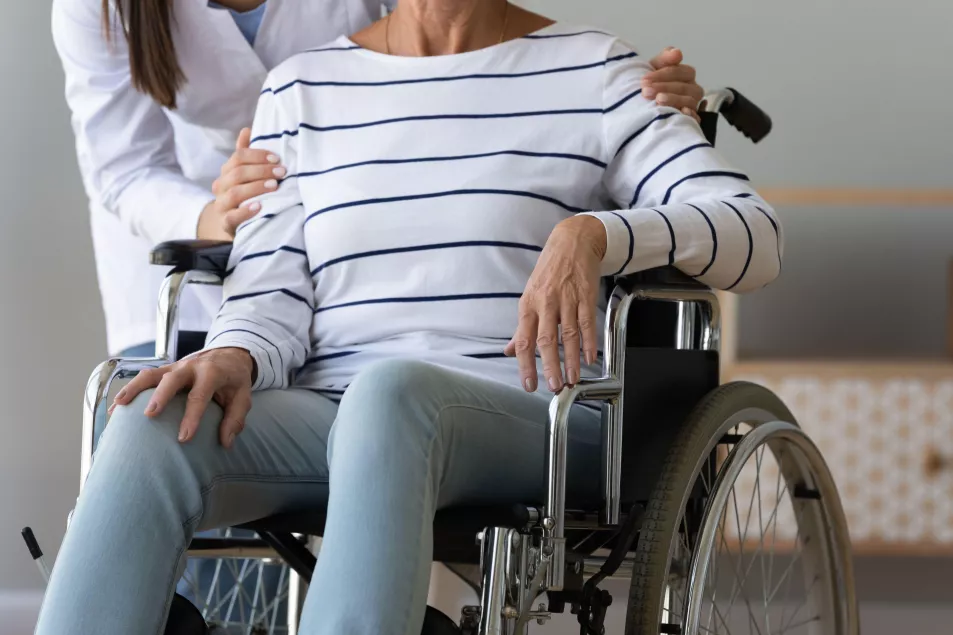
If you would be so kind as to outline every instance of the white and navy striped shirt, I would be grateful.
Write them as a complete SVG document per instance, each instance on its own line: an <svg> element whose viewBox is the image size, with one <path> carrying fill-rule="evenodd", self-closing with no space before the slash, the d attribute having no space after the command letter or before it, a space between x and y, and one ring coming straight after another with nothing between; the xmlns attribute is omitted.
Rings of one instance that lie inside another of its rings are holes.
<svg viewBox="0 0 953 635"><path fill-rule="evenodd" d="M261 197L262 211L237 231L222 308L209 334L208 346L249 349L257 364L256 390L300 385L339 395L361 368L378 359L409 356L519 386L516 361L502 358L502 349L517 327L517 302L554 225L574 214L591 212L605 224L609 241L602 272L609 277L671 264L714 287L742 292L762 287L779 273L783 234L772 210L752 190L745 175L731 168L707 143L693 119L641 97L640 80L650 66L628 46L609 34L557 24L520 39L464 54L420 58L390 56L363 49L346 38L296 56L272 71L261 96L253 128L253 146L275 151L290 171L276 192Z"/></svg>

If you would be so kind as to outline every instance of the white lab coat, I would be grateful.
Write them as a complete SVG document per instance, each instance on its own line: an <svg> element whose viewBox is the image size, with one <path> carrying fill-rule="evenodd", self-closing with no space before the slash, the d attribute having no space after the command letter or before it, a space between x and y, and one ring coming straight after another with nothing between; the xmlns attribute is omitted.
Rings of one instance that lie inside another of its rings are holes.
<svg viewBox="0 0 953 635"><path fill-rule="evenodd" d="M295 53L322 45L340 35L358 31L380 16L381 0L269 0L254 47L250 46L226 10L208 7L207 0L176 0L173 33L178 59L187 80L178 95L177 109L170 113L131 86L127 48L122 34L114 31L111 46L103 37L100 0L53 0L52 34L66 73L66 98L71 109L80 169L89 199L92 231L100 287L106 319L110 353L155 339L156 298L164 271L148 265L148 254L153 245L168 240L194 238L199 214L211 199L210 185L233 150L239 129L251 124L261 86L268 71ZM191 291L180 312L181 329L205 331L220 303L220 289L204 288ZM333 58L321 57L321 63L333 63Z"/></svg>

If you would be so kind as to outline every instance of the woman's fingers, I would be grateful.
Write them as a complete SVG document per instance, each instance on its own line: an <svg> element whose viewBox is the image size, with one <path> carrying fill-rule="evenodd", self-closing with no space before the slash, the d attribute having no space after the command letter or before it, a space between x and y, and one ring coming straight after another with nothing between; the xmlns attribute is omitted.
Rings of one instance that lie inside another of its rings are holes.
<svg viewBox="0 0 953 635"><path fill-rule="evenodd" d="M194 371L190 363L185 363L170 372L166 373L158 384L154 393L145 411L146 415L152 417L160 415L171 400L178 394L186 389L194 382Z"/></svg>
<svg viewBox="0 0 953 635"><path fill-rule="evenodd" d="M256 202L247 206L243 205L226 213L224 218L223 225L225 230L230 236L234 237L238 227L243 223L256 216L260 208L260 204Z"/></svg>
<svg viewBox="0 0 953 635"><path fill-rule="evenodd" d="M664 83L695 84L697 77L697 72L695 68L689 65L683 64L673 66L669 66L652 71L643 76L642 80L643 84L654 85Z"/></svg>
<svg viewBox="0 0 953 635"><path fill-rule="evenodd" d="M699 101L693 97L674 93L659 93L656 97L656 102L661 106L671 107L680 110L687 108L693 110L697 109Z"/></svg>
<svg viewBox="0 0 953 635"><path fill-rule="evenodd" d="M566 382L571 386L577 384L580 378L580 350L581 340L578 319L578 303L569 297L563 297L560 308L560 322Z"/></svg>
<svg viewBox="0 0 953 635"><path fill-rule="evenodd" d="M521 302L518 328L513 338L506 346L504 353L509 356L516 356L518 361L522 386L526 391L531 393L537 391L538 381L535 352L536 348L536 339L538 323L538 317L534 309L530 306Z"/></svg>
<svg viewBox="0 0 953 635"><path fill-rule="evenodd" d="M218 202L222 205L224 209L231 210L243 205L248 200L266 193L274 191L277 187L277 181L273 179L266 181L260 181L239 185L232 187L218 196Z"/></svg>
<svg viewBox="0 0 953 635"><path fill-rule="evenodd" d="M232 449L235 438L244 430L246 417L251 408L251 397L250 390L244 388L227 398L224 409L224 416L219 430L220 442L225 449Z"/></svg>
<svg viewBox="0 0 953 635"><path fill-rule="evenodd" d="M542 307L539 313L539 322L536 342L536 346L540 353L542 359L543 373L550 391L555 393L562 389L564 382L559 353L559 301L546 299L542 303Z"/></svg>
<svg viewBox="0 0 953 635"><path fill-rule="evenodd" d="M145 390L158 386L160 382L165 375L173 370L174 365L168 365L159 368L143 370L139 373L124 387L119 392L114 399L114 404L119 405L127 405L133 401L135 397Z"/></svg>
<svg viewBox="0 0 953 635"><path fill-rule="evenodd" d="M287 172L286 168L269 164L241 164L224 173L217 181L217 185L221 190L226 190L245 184L280 180L286 176Z"/></svg>
<svg viewBox="0 0 953 635"><path fill-rule="evenodd" d="M587 365L594 364L598 356L598 341L596 315L594 310L595 302L584 302L578 305L577 310L579 331L581 335L583 352L584 358Z"/></svg>
<svg viewBox="0 0 953 635"><path fill-rule="evenodd" d="M251 138L251 128L247 127L241 129L236 142L236 152L249 147Z"/></svg>
<svg viewBox="0 0 953 635"><path fill-rule="evenodd" d="M217 373L202 368L196 372L194 381L186 399L186 406L184 415L180 425L178 438L180 442L186 442L192 439L209 404L221 386Z"/></svg>
<svg viewBox="0 0 953 635"><path fill-rule="evenodd" d="M280 158L269 150L259 149L244 148L236 151L223 166L220 173L224 175L244 165L255 165L277 167L280 163Z"/></svg>

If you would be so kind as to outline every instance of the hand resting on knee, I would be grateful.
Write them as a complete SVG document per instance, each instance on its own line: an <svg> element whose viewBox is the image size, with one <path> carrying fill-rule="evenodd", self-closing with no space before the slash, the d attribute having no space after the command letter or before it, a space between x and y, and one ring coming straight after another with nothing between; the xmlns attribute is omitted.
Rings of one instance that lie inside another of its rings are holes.
<svg viewBox="0 0 953 635"><path fill-rule="evenodd" d="M237 435L244 429L246 417L251 408L251 393L256 371L254 360L246 350L237 348L223 348L203 351L166 366L141 372L117 394L109 413L117 406L130 404L138 394L150 388L156 389L145 411L146 416L155 417L161 414L172 398L180 392L188 391L187 404L180 426L178 438L183 444L193 438L209 402L213 400L221 406L224 411L219 433L220 442L226 448L231 448Z"/></svg>

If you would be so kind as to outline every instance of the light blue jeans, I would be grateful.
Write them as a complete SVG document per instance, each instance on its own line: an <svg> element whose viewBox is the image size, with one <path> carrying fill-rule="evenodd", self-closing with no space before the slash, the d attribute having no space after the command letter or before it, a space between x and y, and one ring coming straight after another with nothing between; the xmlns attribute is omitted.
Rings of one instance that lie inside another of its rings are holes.
<svg viewBox="0 0 953 635"><path fill-rule="evenodd" d="M212 559L190 558L187 564L189 576L198 586L202 593L207 592L215 579L218 560ZM276 568L265 569L263 583L265 597L274 598L279 591L279 573ZM155 342L148 342L121 351L120 358L153 357L155 353ZM107 408L100 408L94 423L94 435L93 446L95 450L107 424ZM221 588L229 588L238 582L231 570L226 567L218 570L218 582ZM183 578L178 584L176 591L197 605L203 599L194 597L193 587ZM256 579L250 576L243 584L250 598L255 596ZM231 531L233 537L254 538L254 533L246 530L235 529ZM224 533L220 531L201 532L202 537L220 537ZM286 606L282 604L279 609L278 623L284 623Z"/></svg>
<svg viewBox="0 0 953 635"><path fill-rule="evenodd" d="M425 609L432 551L432 520L436 509L451 505L539 501L544 490L544 435L550 394L536 394L411 360L395 360L375 364L358 374L338 405L308 389L256 392L246 426L232 450L223 450L217 438L222 409L211 405L194 440L184 445L175 440L186 398L177 398L160 417L151 420L142 415L151 393L145 393L127 407L117 409L107 429L56 562L35 633L39 635L151 635L161 633L188 543L195 531L238 524L273 514L328 507L328 520L320 556L304 608L301 635L419 635ZM567 488L570 496L596 495L599 457L599 415L579 407L571 419Z"/></svg>

